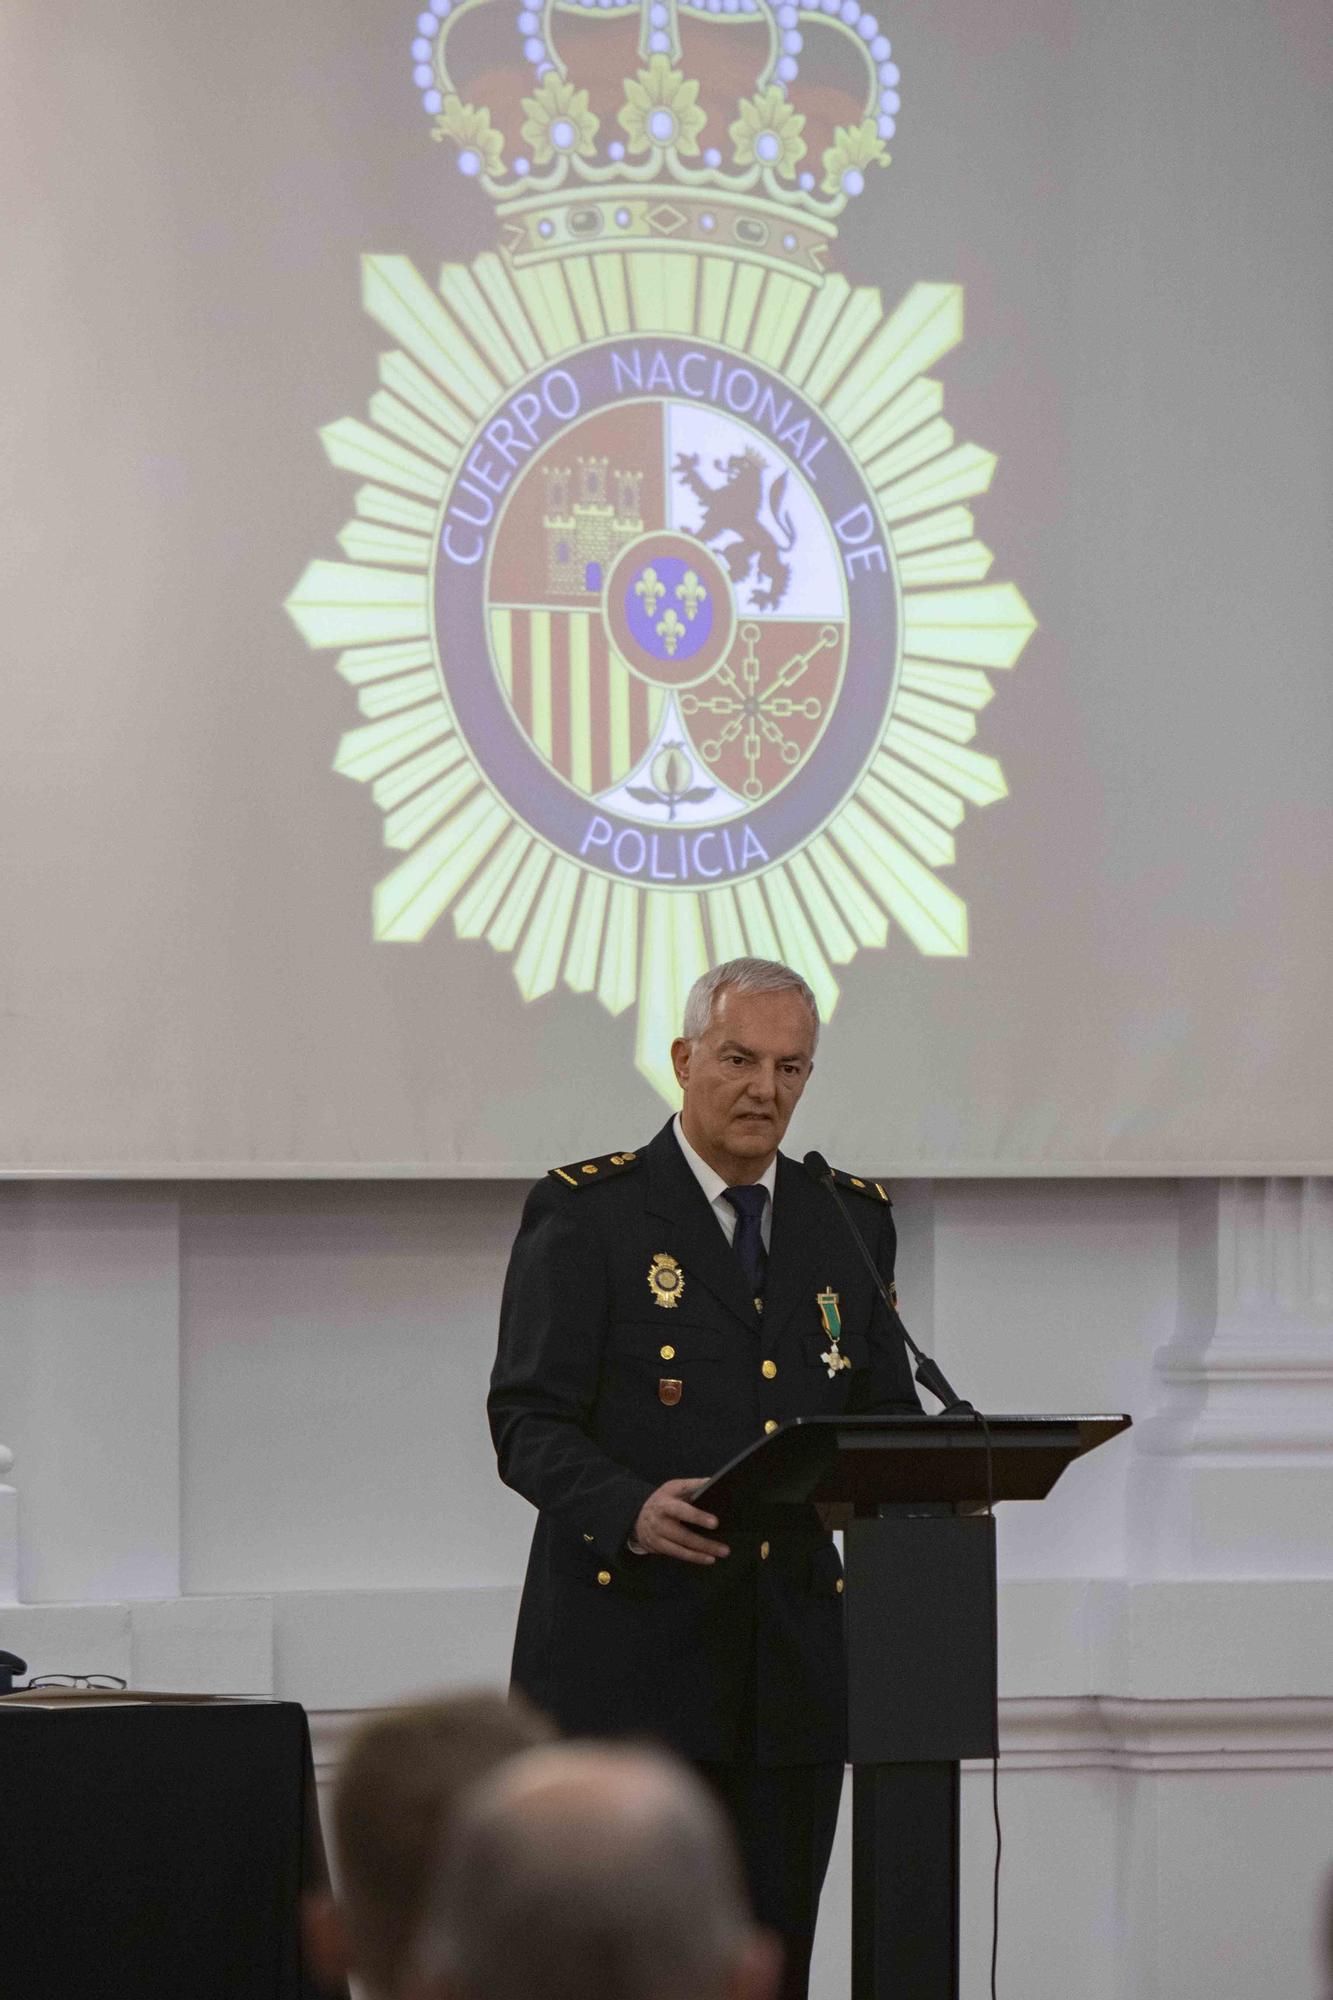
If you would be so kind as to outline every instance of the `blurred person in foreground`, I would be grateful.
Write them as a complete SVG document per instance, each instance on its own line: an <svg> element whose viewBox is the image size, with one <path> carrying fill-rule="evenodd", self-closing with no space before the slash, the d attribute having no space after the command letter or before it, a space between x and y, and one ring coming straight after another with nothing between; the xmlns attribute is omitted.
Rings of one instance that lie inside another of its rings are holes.
<svg viewBox="0 0 1333 2000"><path fill-rule="evenodd" d="M718 1803L693 1771L662 1752L583 1743L532 1751L475 1788L460 1808L444 1846L418 1953L420 1979L413 2000L775 2000L781 1957L776 1940L756 1927L750 1915L734 1840Z"/></svg>
<svg viewBox="0 0 1333 2000"><path fill-rule="evenodd" d="M398 2000L404 1992L410 1949L423 1919L432 1864L463 1794L510 1758L555 1740L556 1730L525 1700L486 1691L469 1691L405 1704L364 1724L349 1743L334 1789L332 1808L333 1860L337 1894L324 1889L307 1896L303 1915L307 1956L320 1982L341 1993L351 1973L369 2000Z"/></svg>

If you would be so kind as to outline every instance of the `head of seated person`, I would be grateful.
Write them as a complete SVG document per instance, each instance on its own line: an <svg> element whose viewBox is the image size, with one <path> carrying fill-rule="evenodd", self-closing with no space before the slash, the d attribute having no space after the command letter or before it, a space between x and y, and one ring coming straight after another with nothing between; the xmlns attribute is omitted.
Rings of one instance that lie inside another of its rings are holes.
<svg viewBox="0 0 1333 2000"><path fill-rule="evenodd" d="M662 1753L608 1745L570 1744L535 1750L511 1761L472 1791L460 1807L443 1847L419 1945L413 2000L773 2000L780 1970L777 1943L757 1928L748 1908L733 1838L717 1804L691 1769Z"/></svg>
<svg viewBox="0 0 1333 2000"><path fill-rule="evenodd" d="M555 1740L555 1729L523 1699L486 1691L467 1691L405 1704L362 1725L348 1745L334 1789L332 1805L332 1860L337 1894L319 1890L305 1899L304 1924L307 1956L318 1980L341 1992L350 1973L369 2000L401 2000L410 1946L420 1929L431 1865L459 1802L468 1789L514 1755Z"/></svg>

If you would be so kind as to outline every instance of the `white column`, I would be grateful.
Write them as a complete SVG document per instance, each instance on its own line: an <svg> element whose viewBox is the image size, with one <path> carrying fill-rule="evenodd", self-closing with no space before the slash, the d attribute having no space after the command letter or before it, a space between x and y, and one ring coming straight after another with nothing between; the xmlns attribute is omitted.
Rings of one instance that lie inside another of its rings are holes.
<svg viewBox="0 0 1333 2000"><path fill-rule="evenodd" d="M1138 1462L1130 1493L1132 1565L1140 1576L1333 1577L1333 1327L1333 1179L1308 1177L1181 1184L1179 1308L1175 1336L1155 1357L1156 1405L1137 1433Z"/></svg>
<svg viewBox="0 0 1333 2000"><path fill-rule="evenodd" d="M179 1340L178 1204L174 1194L140 1187L79 1183L18 1183L0 1187L0 1238L5 1270L0 1394L7 1436L23 1469L23 1505L19 1536L18 1594L26 1603L103 1603L178 1594L180 1573Z"/></svg>

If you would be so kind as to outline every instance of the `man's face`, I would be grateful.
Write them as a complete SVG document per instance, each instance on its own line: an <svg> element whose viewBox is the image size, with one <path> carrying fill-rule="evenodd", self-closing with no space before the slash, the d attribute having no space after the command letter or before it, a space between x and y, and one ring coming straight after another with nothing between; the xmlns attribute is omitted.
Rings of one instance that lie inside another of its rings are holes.
<svg viewBox="0 0 1333 2000"><path fill-rule="evenodd" d="M695 1150L729 1182L754 1181L763 1174L781 1142L812 1069L814 1026L808 1007L797 992L745 993L724 987L715 998L711 1022L705 1034L694 1044L678 1038L672 1045L672 1062L684 1096L682 1120L685 1135Z"/></svg>

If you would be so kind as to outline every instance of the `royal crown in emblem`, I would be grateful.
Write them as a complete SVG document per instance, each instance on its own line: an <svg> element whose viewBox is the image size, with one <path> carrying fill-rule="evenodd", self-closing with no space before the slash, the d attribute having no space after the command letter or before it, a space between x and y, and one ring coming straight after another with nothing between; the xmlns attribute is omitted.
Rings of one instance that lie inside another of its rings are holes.
<svg viewBox="0 0 1333 2000"><path fill-rule="evenodd" d="M666 1053L688 985L707 964L747 952L785 959L807 976L825 1014L837 1003L838 968L897 929L923 954L967 953L967 907L945 879L964 817L1007 791L997 762L974 746L978 718L1035 627L1030 610L976 535L972 504L991 484L994 456L954 437L932 369L962 337L961 289L916 283L894 309L830 268L839 216L886 167L899 106L897 62L881 16L849 0L811 6L753 0L559 0L519 11L506 0L435 0L416 20L410 60L431 136L496 207L498 245L428 281L401 255L364 259L364 306L392 340L366 420L344 417L321 434L331 462L360 479L339 560L311 562L287 606L311 646L333 648L363 717L341 740L334 768L372 788L396 862L373 894L376 938L419 943L448 913L456 937L508 951L524 1000L564 990L637 1015L637 1063L670 1101L676 1089Z"/></svg>
<svg viewBox="0 0 1333 2000"><path fill-rule="evenodd" d="M459 171L481 183L500 206L505 247L516 264L558 257L572 246L608 242L759 253L774 265L819 277L838 212L865 190L868 170L886 164L900 104L898 67L878 17L852 0L809 6L763 0L565 0L511 13L496 0L440 0L418 18L412 71L436 137L454 145Z"/></svg>

